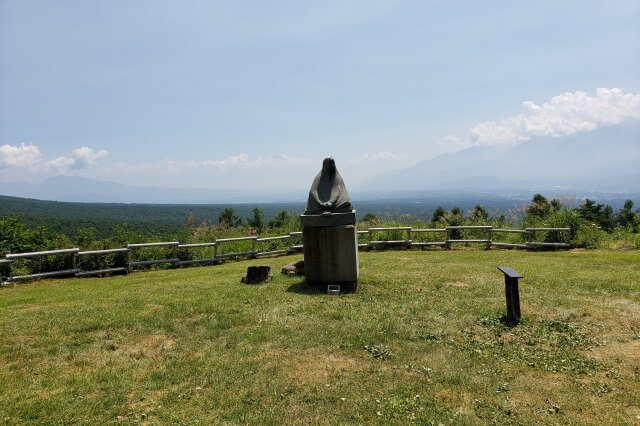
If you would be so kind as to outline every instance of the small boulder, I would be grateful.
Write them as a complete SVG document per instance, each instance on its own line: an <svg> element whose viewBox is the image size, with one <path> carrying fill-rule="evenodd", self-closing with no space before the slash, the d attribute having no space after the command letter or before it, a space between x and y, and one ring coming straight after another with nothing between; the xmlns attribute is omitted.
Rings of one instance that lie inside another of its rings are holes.
<svg viewBox="0 0 640 426"><path fill-rule="evenodd" d="M247 269L247 275L242 278L241 282L247 284L252 284L271 281L272 275L270 270L270 266L266 265L260 265L258 266L249 266Z"/></svg>
<svg viewBox="0 0 640 426"><path fill-rule="evenodd" d="M301 276L305 275L304 268L304 258L297 261L283 266L281 271L283 275L294 276Z"/></svg>

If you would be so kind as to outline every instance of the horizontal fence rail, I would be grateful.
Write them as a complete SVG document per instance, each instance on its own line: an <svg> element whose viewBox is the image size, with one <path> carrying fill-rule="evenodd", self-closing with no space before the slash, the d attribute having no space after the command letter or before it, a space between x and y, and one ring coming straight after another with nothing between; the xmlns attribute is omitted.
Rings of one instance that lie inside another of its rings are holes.
<svg viewBox="0 0 640 426"><path fill-rule="evenodd" d="M8 271L2 278L4 284L26 279L44 278L58 276L72 276L81 277L130 272L134 267L167 264L173 267L187 266L195 264L218 263L224 258L253 257L298 253L303 249L302 240L302 232L296 231L287 235L267 237L250 236L216 239L210 242L182 244L176 241L166 242L132 243L122 248L82 251L76 248L20 253L8 253L0 261L0 271ZM482 226L449 226L431 229L406 227L375 227L357 231L357 237L368 237L368 242L358 242L358 249L372 249L381 247L394 246L407 249L434 246L450 249L452 244L484 244L487 248L518 248L527 249L550 248L571 248L568 242L533 241L533 238L541 233L555 233L563 235L568 239L570 228L536 228L514 229L494 228L488 224ZM69 266L62 269L19 275L12 274L17 261L48 256L69 256ZM86 270L78 267L78 260L93 257L103 257L104 268ZM493 235L502 233L507 234L520 234L525 241L508 243L493 240ZM250 244L250 249L239 251L221 252L220 248L228 244L245 243ZM439 235L444 234L444 240L436 241L419 241L413 239L414 234ZM190 258L191 250L213 249L212 257ZM164 257L137 259L138 255L143 255L143 249L151 249L155 255L164 249ZM287 242L286 247L273 249L273 243ZM474 233L473 237L465 238L462 234L465 230ZM391 236L387 239L382 238L383 233ZM258 250L270 244L271 248Z"/></svg>
<svg viewBox="0 0 640 426"><path fill-rule="evenodd" d="M180 259L177 256L177 251L179 242L175 241L173 242L163 242L145 243L127 244L127 248L129 249L128 255L128 268L139 266L145 266L159 264L171 264L175 266ZM149 248L151 247L169 247L171 250L171 257L162 259L141 260L137 261L133 260L135 255L135 250L142 248Z"/></svg>
<svg viewBox="0 0 640 426"><path fill-rule="evenodd" d="M79 252L79 248L72 248L70 249L53 250L47 251L33 252L13 254L6 254L5 257L8 260L12 260L21 258L25 258L43 256L57 255L62 254L75 253Z"/></svg>

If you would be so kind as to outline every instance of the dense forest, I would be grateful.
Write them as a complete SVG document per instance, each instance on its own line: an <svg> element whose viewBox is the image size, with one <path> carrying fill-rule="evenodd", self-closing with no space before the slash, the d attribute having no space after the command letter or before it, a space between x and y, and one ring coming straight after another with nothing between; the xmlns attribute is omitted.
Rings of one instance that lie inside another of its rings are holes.
<svg viewBox="0 0 640 426"><path fill-rule="evenodd" d="M4 196L0 196L0 217L19 216L21 224L30 229L44 226L51 231L64 234L72 238L81 230L90 229L100 239L112 237L117 228L125 226L138 233L160 237L169 237L177 234L184 225L186 218L191 214L195 222L217 223L218 217L227 206L216 204L205 205L155 204L86 203L47 201ZM274 217L282 209L293 215L299 214L305 207L301 204L261 204L260 208L268 218ZM234 204L233 209L239 216L246 218L251 215L254 205L244 204Z"/></svg>
<svg viewBox="0 0 640 426"><path fill-rule="evenodd" d="M285 235L301 229L298 216L301 206L269 205L266 209L246 205L222 206L168 206L138 205L63 203L18 199L3 197L1 201L6 204L15 201L25 214L0 216L0 255L75 247L85 250L95 250L123 247L128 243L163 241L178 241L184 243L210 242L217 238L237 237L251 235L268 236ZM400 214L391 219L367 212L359 216L358 229L384 226L389 227L410 225L415 228L443 228L448 225L491 225L497 228L551 227L556 228L569 228L570 232L549 232L539 237L544 241L569 243L574 247L639 249L640 245L640 209L636 209L632 200L627 200L617 212L610 206L587 199L577 207L568 207L559 199L549 199L537 193L525 207L500 214L491 214L480 204L466 211L458 207L447 209L437 206L428 219L417 219L413 216ZM12 266L15 270L30 273L67 267L68 255L22 260ZM125 262L123 254L97 259L90 257L84 259L85 267L98 268ZM212 256L210 247L193 251L183 250L177 255L183 260ZM161 259L169 256L160 246L137 251L138 256L156 256ZM482 238L476 230L455 231L451 239ZM278 240L269 242L263 251L284 249L291 242ZM428 233L415 236L414 241L442 241L442 235ZM522 234L508 234L499 242L516 243L522 242ZM403 239L402 231L390 231L381 239L388 240ZM226 248L232 251L248 251L247 242L239 242ZM7 276L7 265L0 265L0 276ZM366 243L369 235L361 235L361 242Z"/></svg>
<svg viewBox="0 0 640 426"><path fill-rule="evenodd" d="M232 235L264 234L268 235L299 230L298 216L305 207L301 204L262 204L258 206L246 204L222 205L177 205L74 203L37 200L0 196L0 253L58 248L72 245L83 248L112 247L131 242L170 240L192 242ZM528 204L522 207L490 212L479 204L466 210L455 206L448 210L440 206L431 209L405 202L403 211L400 203L368 202L369 211L360 210L358 216L360 227L387 225L410 225L416 227L442 227L446 225L489 224L499 227L534 227L539 226L570 227L572 243L580 247L596 247L598 242L619 236L621 240L636 241L639 227L638 212L632 200L627 200L617 212L610 206L587 199L576 207L568 207L566 200L550 199L537 193Z"/></svg>
<svg viewBox="0 0 640 426"><path fill-rule="evenodd" d="M294 217L302 213L304 206L303 202L246 204L139 204L62 202L20 198L0 195L0 217L20 215L20 221L29 229L43 226L50 230L75 238L75 233L90 227L99 239L111 237L117 228L125 224L134 232L155 236L162 239L170 238L181 230L188 216L192 214L194 222L199 224L205 221L210 224L217 224L219 214L227 207L232 207L234 212L245 221L252 216L254 207L260 208L266 220L272 219L279 212L284 210ZM354 203L359 221L367 214L372 214L384 221L400 221L407 224L416 221L429 222L437 205L449 209L456 207L470 212L477 203L483 205L492 217L505 213L506 219L516 224L524 217L524 206L529 198L521 197L508 197L484 194L458 193L446 193L442 192L408 199L380 200L359 200ZM564 204L575 205L575 200L563 200Z"/></svg>

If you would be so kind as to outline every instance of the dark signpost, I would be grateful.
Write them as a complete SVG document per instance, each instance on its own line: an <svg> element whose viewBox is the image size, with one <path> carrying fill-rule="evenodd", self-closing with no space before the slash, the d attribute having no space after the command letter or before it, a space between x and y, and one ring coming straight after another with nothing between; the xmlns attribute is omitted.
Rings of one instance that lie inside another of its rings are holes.
<svg viewBox="0 0 640 426"><path fill-rule="evenodd" d="M505 281L505 290L507 310L507 314L506 318L508 323L513 324L518 324L520 320L520 305L519 296L518 279L524 277L510 267L501 266L497 268L504 273Z"/></svg>

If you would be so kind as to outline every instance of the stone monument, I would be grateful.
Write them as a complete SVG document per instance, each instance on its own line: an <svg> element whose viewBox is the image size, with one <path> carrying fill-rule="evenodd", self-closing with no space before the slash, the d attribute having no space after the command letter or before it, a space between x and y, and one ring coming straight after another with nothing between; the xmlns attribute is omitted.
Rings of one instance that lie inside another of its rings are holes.
<svg viewBox="0 0 640 426"><path fill-rule="evenodd" d="M336 284L340 285L342 291L356 291L359 271L358 262L356 222L355 213L353 209L343 180L336 168L333 158L325 158L323 164L322 169L315 178L311 187L305 212L300 217L303 235L304 259L304 266L307 285L323 285Z"/></svg>

